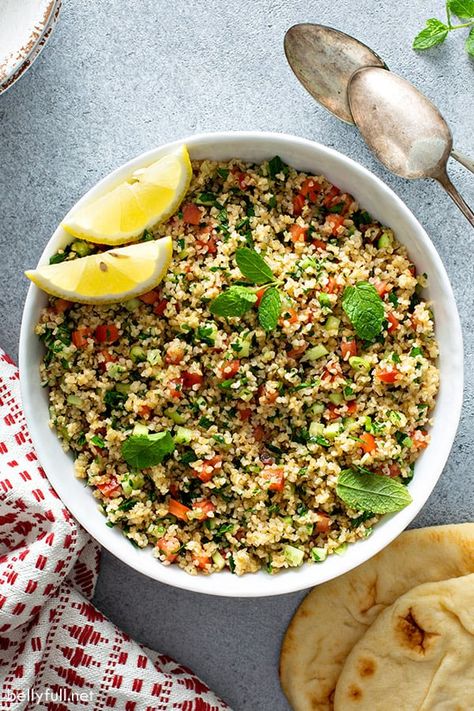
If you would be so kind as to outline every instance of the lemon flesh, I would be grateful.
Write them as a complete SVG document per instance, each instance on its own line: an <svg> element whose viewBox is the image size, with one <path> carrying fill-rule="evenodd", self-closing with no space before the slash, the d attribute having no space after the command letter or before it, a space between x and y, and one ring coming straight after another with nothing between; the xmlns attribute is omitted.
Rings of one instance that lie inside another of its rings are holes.
<svg viewBox="0 0 474 711"><path fill-rule="evenodd" d="M169 267L172 256L172 241L170 236L160 239L134 244L85 257L55 264L40 266L36 269L25 272L26 276L40 288L47 293L69 301L93 304L114 303L131 298L151 290L163 279Z"/></svg>
<svg viewBox="0 0 474 711"><path fill-rule="evenodd" d="M113 246L136 240L142 235L144 231L167 219L176 211L188 190L192 175L192 167L186 146L184 145L145 168L138 169L117 186L100 197L72 211L61 224L65 230L76 237L89 241Z"/></svg>

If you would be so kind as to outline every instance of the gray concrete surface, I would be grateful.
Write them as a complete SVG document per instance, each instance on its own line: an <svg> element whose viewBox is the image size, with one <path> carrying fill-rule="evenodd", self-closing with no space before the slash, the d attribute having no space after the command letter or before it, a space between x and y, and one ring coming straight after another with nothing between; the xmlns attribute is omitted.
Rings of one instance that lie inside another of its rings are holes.
<svg viewBox="0 0 474 711"><path fill-rule="evenodd" d="M348 154L381 176L406 202L429 232L450 274L462 318L466 350L466 398L461 425L447 466L435 491L414 525L472 519L474 506L473 433L474 262L472 229L439 188L430 182L409 183L391 176L373 159L355 130L342 124L314 104L289 72L282 49L283 32L295 22L314 21L329 24L356 35L380 52L390 66L414 82L437 103L451 125L458 148L474 155L473 128L474 105L473 76L474 63L462 52L463 32L454 33L445 46L422 55L411 51L411 39L426 17L442 13L444 3L438 0L395 3L389 0L255 0L172 0L107 0L95 3L85 0L65 0L61 20L46 50L23 79L0 99L0 209L1 285L0 345L15 357L23 302L27 287L22 270L35 265L44 244L68 208L102 176L131 157L162 142L202 130L253 129L284 131L315 139ZM288 707L278 685L277 662L281 636L303 593L260 600L233 600L201 596L160 585L130 570L105 552L95 600L99 608L140 642L170 654L195 669L236 711L284 711ZM467 199L474 204L474 177L453 163L450 172Z"/></svg>

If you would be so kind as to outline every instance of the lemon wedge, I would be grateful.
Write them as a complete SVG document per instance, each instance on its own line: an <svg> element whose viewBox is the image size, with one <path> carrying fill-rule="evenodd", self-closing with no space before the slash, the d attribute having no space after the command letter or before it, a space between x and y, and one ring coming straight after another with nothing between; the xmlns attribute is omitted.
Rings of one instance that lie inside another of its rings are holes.
<svg viewBox="0 0 474 711"><path fill-rule="evenodd" d="M114 303L134 297L151 290L163 279L169 267L172 256L172 241L170 236L163 238L130 245L85 257L55 264L40 266L36 269L25 272L26 276L40 288L49 294L69 301L93 304Z"/></svg>
<svg viewBox="0 0 474 711"><path fill-rule="evenodd" d="M71 211L62 224L65 230L76 237L93 242L114 246L138 239L144 231L169 218L176 210L182 201L189 187L192 175L192 167L186 146L184 145L145 168L137 169L125 180L108 192L78 208Z"/></svg>

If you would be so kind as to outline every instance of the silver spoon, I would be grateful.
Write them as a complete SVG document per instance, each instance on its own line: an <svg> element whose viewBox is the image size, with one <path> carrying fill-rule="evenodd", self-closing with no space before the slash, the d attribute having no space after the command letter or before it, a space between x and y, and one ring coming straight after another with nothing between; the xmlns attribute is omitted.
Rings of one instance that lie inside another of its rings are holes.
<svg viewBox="0 0 474 711"><path fill-rule="evenodd" d="M302 23L293 26L287 32L284 39L285 54L293 72L312 97L337 117L350 124L354 123L347 97L347 89L353 73L362 67L373 66L388 68L384 61L371 49L353 37L333 28L322 25L309 23ZM474 161L453 149L450 155L469 170L474 173Z"/></svg>
<svg viewBox="0 0 474 711"><path fill-rule="evenodd" d="M447 174L447 161L452 149L452 134L446 122L436 107L411 83L381 67L366 67L356 71L349 82L348 98L352 116L365 141L381 162L392 172L402 177L410 179L431 178L438 181L474 227L474 213L452 183Z"/></svg>

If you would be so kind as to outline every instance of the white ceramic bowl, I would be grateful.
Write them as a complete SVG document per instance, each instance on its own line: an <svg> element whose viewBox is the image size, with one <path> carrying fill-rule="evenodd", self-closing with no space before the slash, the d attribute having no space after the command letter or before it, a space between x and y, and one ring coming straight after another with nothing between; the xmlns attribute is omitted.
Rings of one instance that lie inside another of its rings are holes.
<svg viewBox="0 0 474 711"><path fill-rule="evenodd" d="M24 407L31 435L41 462L51 483L69 510L97 541L126 564L152 578L177 587L209 594L240 597L276 595L310 587L338 576L361 564L383 548L405 529L427 500L441 473L451 448L460 415L463 383L462 338L459 319L449 280L434 246L421 226L403 202L379 179L363 167L338 152L311 141L283 134L228 132L197 135L153 150L134 159L114 172L89 191L79 204L141 166L149 164L180 143L185 142L192 158L224 160L236 157L249 161L260 162L277 154L286 162L298 169L327 176L329 180L355 196L362 206L383 223L393 228L399 240L406 245L418 270L429 274L428 299L432 301L436 319L436 334L440 348L441 385L435 412L430 444L418 460L413 481L408 485L414 502L400 512L386 517L378 524L369 538L350 546L343 556L331 555L323 564L309 564L271 576L265 572L238 577L226 571L208 576L190 576L176 566L164 566L153 557L151 550L135 549L117 529L107 527L90 490L74 477L72 459L64 453L54 432L48 428L48 395L40 385L39 364L44 350L33 331L42 307L46 304L46 296L34 286L30 286L24 310L20 341L20 373ZM45 248L40 263L46 263L49 256L70 239L59 226Z"/></svg>

